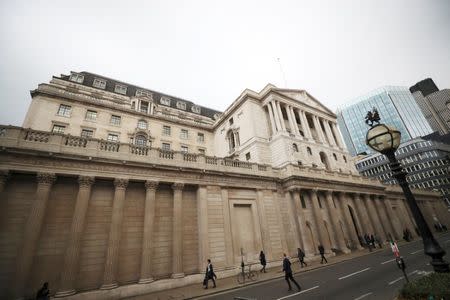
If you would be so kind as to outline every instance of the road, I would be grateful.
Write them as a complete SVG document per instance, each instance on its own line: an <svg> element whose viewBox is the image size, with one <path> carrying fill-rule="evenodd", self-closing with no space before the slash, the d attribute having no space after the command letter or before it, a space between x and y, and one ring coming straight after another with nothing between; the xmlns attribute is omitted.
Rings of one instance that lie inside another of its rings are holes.
<svg viewBox="0 0 450 300"><path fill-rule="evenodd" d="M316 299L349 299L354 300L387 299L391 300L395 297L405 281L393 258L390 248L385 250L326 267L302 273L295 276L296 281L302 286L302 291L296 292L294 284L291 292L287 291L287 283L281 278L210 296L202 297L201 299L229 300L239 297L249 299L265 300ZM406 271L410 279L415 279L431 271L430 258L423 253L423 245L421 240L402 245L398 248L406 263ZM438 241L448 254L445 256L448 262L450 258L450 233L438 237Z"/></svg>

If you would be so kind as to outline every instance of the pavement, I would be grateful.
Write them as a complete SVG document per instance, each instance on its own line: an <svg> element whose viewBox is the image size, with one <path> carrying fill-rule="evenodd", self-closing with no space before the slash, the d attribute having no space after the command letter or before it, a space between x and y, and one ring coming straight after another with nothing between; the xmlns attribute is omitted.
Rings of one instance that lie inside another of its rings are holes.
<svg viewBox="0 0 450 300"><path fill-rule="evenodd" d="M390 248L385 247L372 252L366 249L343 255L328 258L328 264L321 264L317 261L310 264L305 268L300 268L298 263L293 263L294 277L303 289L299 292L295 291L289 292L280 265L269 269L267 273L260 273L257 281L244 284L238 284L235 276L217 279L217 288L203 289L201 283L144 295L124 299L143 300L214 299L241 299L245 300L250 299L260 300L273 299L281 300L288 299L352 299L356 300L383 299L394 299L404 282L403 274L398 268ZM404 258L406 265L406 272L409 278L413 279L431 272L432 268L429 264L430 258L423 254L423 245L421 239L409 243L401 242L399 246L400 253ZM450 254L450 232L436 236L442 247ZM447 254L446 259L450 260Z"/></svg>

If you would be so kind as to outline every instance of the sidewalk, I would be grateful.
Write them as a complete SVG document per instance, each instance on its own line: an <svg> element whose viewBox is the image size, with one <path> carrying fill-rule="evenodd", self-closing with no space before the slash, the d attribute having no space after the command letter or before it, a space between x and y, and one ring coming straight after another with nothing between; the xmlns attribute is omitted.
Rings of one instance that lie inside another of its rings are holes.
<svg viewBox="0 0 450 300"><path fill-rule="evenodd" d="M125 298L123 299L132 300L168 300L191 299L203 296L211 295L226 291L240 288L244 286L257 284L277 278L282 278L284 275L281 265L267 268L267 273L259 273L259 265L255 265L255 271L258 272L259 277L257 281L249 282L245 284L237 284L236 276L232 276L224 278L219 277L216 281L217 287L212 289L212 281L209 282L209 289L203 289L202 282L200 281L196 284L181 287L163 291L133 297ZM297 259L291 259L293 270L296 274L306 272L336 264L345 261L350 260L354 258L363 256L385 250L390 248L386 245L381 249L378 248L372 252L367 249L358 250L349 254L336 256L328 258L328 264L320 264L320 262L316 260L308 263L308 267L300 268Z"/></svg>

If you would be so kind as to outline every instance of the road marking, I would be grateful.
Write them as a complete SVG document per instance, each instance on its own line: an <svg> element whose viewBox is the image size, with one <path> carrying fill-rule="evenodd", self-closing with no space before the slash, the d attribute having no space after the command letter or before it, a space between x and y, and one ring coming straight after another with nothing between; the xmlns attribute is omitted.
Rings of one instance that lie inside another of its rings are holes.
<svg viewBox="0 0 450 300"><path fill-rule="evenodd" d="M381 265L397 260L395 258L390 260L380 263L383 264Z"/></svg>
<svg viewBox="0 0 450 300"><path fill-rule="evenodd" d="M400 277L388 283L388 285L391 285L395 283L400 280L404 279L403 275L402 277Z"/></svg>
<svg viewBox="0 0 450 300"><path fill-rule="evenodd" d="M418 272L418 270L416 270L412 272L407 275L410 276Z"/></svg>
<svg viewBox="0 0 450 300"><path fill-rule="evenodd" d="M421 249L410 253L411 254L415 254L420 252L424 250Z"/></svg>
<svg viewBox="0 0 450 300"><path fill-rule="evenodd" d="M320 286L315 286L313 287L299 292L283 297L276 299L279 300L285 299L301 294L307 292L314 289L318 288Z"/></svg>
<svg viewBox="0 0 450 300"><path fill-rule="evenodd" d="M368 293L363 295L359 297L354 299L354 300L358 300L363 299L363 298L372 294L372 292L370 292Z"/></svg>
<svg viewBox="0 0 450 300"><path fill-rule="evenodd" d="M366 271L370 269L370 267L365 269L364 269L350 274L342 277L338 278L338 280L341 280L352 276L362 272Z"/></svg>

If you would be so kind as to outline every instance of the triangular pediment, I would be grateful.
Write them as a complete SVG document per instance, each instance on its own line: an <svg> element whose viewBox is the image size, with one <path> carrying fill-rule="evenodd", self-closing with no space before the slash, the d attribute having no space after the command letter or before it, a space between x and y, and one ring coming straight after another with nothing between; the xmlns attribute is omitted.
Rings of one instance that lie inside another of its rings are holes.
<svg viewBox="0 0 450 300"><path fill-rule="evenodd" d="M335 116L334 112L333 112L319 101L307 92L305 90L285 89L275 88L277 89L273 89L274 91L287 97L295 100L319 111L321 111L331 115Z"/></svg>

